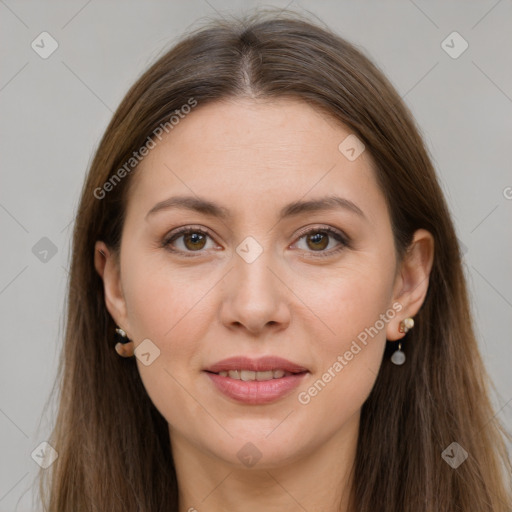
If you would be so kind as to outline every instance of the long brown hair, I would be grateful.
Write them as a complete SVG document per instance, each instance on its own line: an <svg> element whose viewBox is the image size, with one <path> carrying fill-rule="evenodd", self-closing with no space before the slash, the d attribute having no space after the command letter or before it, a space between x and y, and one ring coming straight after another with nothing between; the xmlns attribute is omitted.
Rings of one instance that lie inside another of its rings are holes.
<svg viewBox="0 0 512 512"><path fill-rule="evenodd" d="M94 244L101 239L115 252L119 251L128 187L137 169L129 170L99 199L98 192L131 158L169 117L193 99L199 107L228 97L293 98L308 103L351 129L363 142L376 163L378 180L389 206L397 254L402 257L416 229L423 228L433 233L435 254L427 296L406 342L407 364L397 367L385 357L371 394L362 407L354 474L353 505L358 512L425 512L456 511L503 512L512 510L508 476L512 471L504 439L508 435L494 416L488 393L490 384L475 340L459 247L448 209L431 162L411 114L382 72L358 49L328 29L293 12L259 11L239 19L211 21L188 35L154 63L130 89L116 111L100 143L83 187L75 223L67 301L66 332L59 369L60 401L56 424L49 442L60 455L50 468L41 471L40 489L45 509L51 512L106 511L178 511L178 490L167 423L148 397L133 359L120 359L114 350L114 323L105 306L102 280L94 268ZM454 441L468 453L468 458L455 470L440 455Z"/></svg>

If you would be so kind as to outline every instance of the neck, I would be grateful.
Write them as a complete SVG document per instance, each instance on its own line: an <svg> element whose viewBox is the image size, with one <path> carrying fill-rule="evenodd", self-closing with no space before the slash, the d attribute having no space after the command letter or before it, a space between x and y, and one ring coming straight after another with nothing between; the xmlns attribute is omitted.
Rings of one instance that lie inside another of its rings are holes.
<svg viewBox="0 0 512 512"><path fill-rule="evenodd" d="M194 512L232 510L239 512L252 512L256 510L287 512L302 510L310 512L351 512L349 508L349 499L352 486L352 470L355 460L359 421L359 413L346 422L343 428L326 439L321 444L304 448L301 455L297 455L294 460L285 464L275 461L264 466L257 463L252 468L241 467L221 459L191 443L174 430L171 435L171 442L179 489L179 512Z"/></svg>

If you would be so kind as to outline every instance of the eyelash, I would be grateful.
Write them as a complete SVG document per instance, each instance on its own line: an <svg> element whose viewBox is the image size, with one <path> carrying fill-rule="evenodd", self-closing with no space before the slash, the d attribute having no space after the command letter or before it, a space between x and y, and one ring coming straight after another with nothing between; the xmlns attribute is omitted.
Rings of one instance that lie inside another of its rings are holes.
<svg viewBox="0 0 512 512"><path fill-rule="evenodd" d="M327 226L325 227L316 227L299 233L298 241L310 234L316 234L320 233L327 234L335 239L341 244L338 248L327 251L310 251L313 253L313 257L328 257L337 254L345 248L350 247L349 238L341 232ZM199 233L213 239L209 232L201 228L198 228L191 226L179 228L163 240L162 247L173 253L179 254L185 257L198 257L204 250L192 251L184 251L172 249L170 244L185 234Z"/></svg>

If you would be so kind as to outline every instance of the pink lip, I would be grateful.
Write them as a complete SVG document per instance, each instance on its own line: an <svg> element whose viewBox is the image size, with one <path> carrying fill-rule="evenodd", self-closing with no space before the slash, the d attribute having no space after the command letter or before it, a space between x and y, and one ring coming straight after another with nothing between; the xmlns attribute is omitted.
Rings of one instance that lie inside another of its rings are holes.
<svg viewBox="0 0 512 512"><path fill-rule="evenodd" d="M215 373L205 372L219 390L227 396L239 402L252 405L268 404L283 397L299 385L301 381L308 372L300 373L266 381L244 381L221 376ZM243 366L244 369L249 369L247 366Z"/></svg>
<svg viewBox="0 0 512 512"><path fill-rule="evenodd" d="M308 371L307 369L297 364L276 356L267 356L256 359L252 359L242 356L237 356L222 360L204 370L208 372L217 373L221 371L238 370L263 371L275 370L279 369L293 373L300 373Z"/></svg>

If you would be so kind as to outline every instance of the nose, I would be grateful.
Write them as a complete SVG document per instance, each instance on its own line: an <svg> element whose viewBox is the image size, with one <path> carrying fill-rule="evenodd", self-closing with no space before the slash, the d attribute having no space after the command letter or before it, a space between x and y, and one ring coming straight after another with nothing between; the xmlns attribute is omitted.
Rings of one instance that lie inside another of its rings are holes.
<svg viewBox="0 0 512 512"><path fill-rule="evenodd" d="M289 326L291 314L289 304L291 291L285 284L283 273L271 256L269 251L264 251L257 259L249 263L236 253L233 258L233 268L225 277L224 295L220 312L222 323L230 329L242 329L253 335L261 335L267 330L279 331Z"/></svg>

